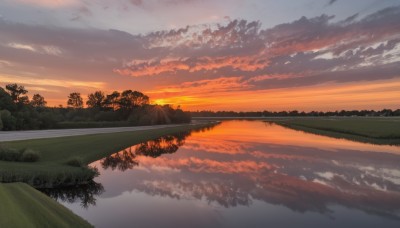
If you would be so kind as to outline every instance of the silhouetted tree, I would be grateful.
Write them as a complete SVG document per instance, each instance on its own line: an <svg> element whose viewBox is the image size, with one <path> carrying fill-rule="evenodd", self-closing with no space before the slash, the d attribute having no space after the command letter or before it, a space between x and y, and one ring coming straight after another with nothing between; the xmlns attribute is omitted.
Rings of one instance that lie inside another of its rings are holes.
<svg viewBox="0 0 400 228"><path fill-rule="evenodd" d="M0 88L0 110L5 110L14 111L16 109L16 105L13 101L13 100L10 95L10 94L6 92L3 88Z"/></svg>
<svg viewBox="0 0 400 228"><path fill-rule="evenodd" d="M21 101L25 101L27 99L20 96L23 95L25 95L28 91L23 87L25 86L19 86L18 84L14 83L15 84L10 84L6 85L6 89L8 90L11 97L14 102L17 103L21 100Z"/></svg>
<svg viewBox="0 0 400 228"><path fill-rule="evenodd" d="M88 99L86 103L88 107L93 108L95 108L102 109L104 104L105 98L105 96L103 92L101 91L97 91L94 93L92 93L88 95Z"/></svg>
<svg viewBox="0 0 400 228"><path fill-rule="evenodd" d="M127 171L125 170L131 169L139 164L137 160L136 159L136 155L132 152L131 148L130 148L109 156L103 159L101 162L102 167L105 169L111 168L113 170L117 169L123 171Z"/></svg>
<svg viewBox="0 0 400 228"><path fill-rule="evenodd" d="M82 108L83 106L83 100L80 94L81 93L74 92L72 93L68 96L67 106L68 105L69 107L76 108Z"/></svg>
<svg viewBox="0 0 400 228"><path fill-rule="evenodd" d="M135 150L135 154L138 155L153 157L155 158L160 156L163 154L172 154L176 152L184 143L185 138L190 135L190 132L183 132L183 133L165 136L160 138L142 143L137 145Z"/></svg>
<svg viewBox="0 0 400 228"><path fill-rule="evenodd" d="M136 107L139 107L144 105L149 104L149 97L140 92L136 91L128 90L126 90L122 92L121 97L119 103L121 108L126 109L132 109Z"/></svg>
<svg viewBox="0 0 400 228"><path fill-rule="evenodd" d="M44 188L39 190L53 199L71 203L78 202L80 201L81 206L86 209L90 206L96 206L96 197L100 195L104 192L104 188L102 184L91 180L88 184L61 188Z"/></svg>
<svg viewBox="0 0 400 228"><path fill-rule="evenodd" d="M111 94L107 95L105 100L104 103L105 106L113 110L117 110L119 106L119 99L121 95L119 92L115 91Z"/></svg>
<svg viewBox="0 0 400 228"><path fill-rule="evenodd" d="M47 103L44 98L44 97L39 94L34 94L32 98L31 102L30 102L33 107L45 107Z"/></svg>

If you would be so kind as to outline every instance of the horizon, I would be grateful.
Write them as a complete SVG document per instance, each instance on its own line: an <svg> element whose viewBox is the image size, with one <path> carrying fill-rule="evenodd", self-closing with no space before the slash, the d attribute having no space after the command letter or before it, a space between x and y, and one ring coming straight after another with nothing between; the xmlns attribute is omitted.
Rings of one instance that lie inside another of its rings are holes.
<svg viewBox="0 0 400 228"><path fill-rule="evenodd" d="M108 93L130 89L140 91L149 96L152 104L179 106L186 111L218 111L231 110L236 112L297 110L301 112L320 111L400 109L400 80L400 3L395 0L378 1L374 0L345 2L341 0L328 0L324 1L302 0L295 3L289 1L191 0L123 0L113 1L99 0L88 2L73 0L52 1L48 0L7 0L0 3L0 86L15 83L25 86L31 96L36 93L43 95L50 106L66 105L68 93L80 92L85 100L88 94L100 90Z"/></svg>

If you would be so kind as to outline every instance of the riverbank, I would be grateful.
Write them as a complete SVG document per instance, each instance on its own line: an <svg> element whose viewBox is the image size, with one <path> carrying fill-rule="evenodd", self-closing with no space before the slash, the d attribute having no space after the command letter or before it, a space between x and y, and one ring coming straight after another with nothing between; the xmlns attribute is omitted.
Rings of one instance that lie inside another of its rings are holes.
<svg viewBox="0 0 400 228"><path fill-rule="evenodd" d="M296 130L300 130L305 132L337 138L343 138L355 141L384 145L384 144L393 145L400 145L400 118L392 117L378 117L374 118L358 117L317 117L313 118L285 118L268 120L265 122L270 122Z"/></svg>
<svg viewBox="0 0 400 228"><path fill-rule="evenodd" d="M183 125L153 129L98 134L84 135L65 137L41 139L6 142L1 143L2 147L22 150L27 148L36 151L40 154L40 159L36 162L18 162L0 161L0 182L24 182L36 187L50 187L66 185L73 185L83 183L92 179L96 173L86 167L86 165L132 145L160 137L166 135L203 128L208 126L212 123L200 123L193 125Z"/></svg>
<svg viewBox="0 0 400 228"><path fill-rule="evenodd" d="M1 201L0 208L0 227L92 227L89 223L73 213L68 209L49 197L28 185L23 183L13 183L11 184L0 184L0 197Z"/></svg>
<svg viewBox="0 0 400 228"><path fill-rule="evenodd" d="M0 183L0 203L1 201L0 210L0 227L90 227L90 224L83 220L55 201L31 187L54 187L58 185L70 184L80 184L72 180L78 180L79 182L92 180L92 177L86 165L95 161L133 145L163 136L187 131L198 130L209 127L216 123L209 122L189 125L183 125L154 129L86 135L41 139L4 142L0 144L4 147L13 148L19 150L26 148L40 152L40 157L39 161L30 163L26 162L16 162L0 161ZM82 167L70 166L70 160L80 160ZM24 183L5 183L3 182L26 182Z"/></svg>

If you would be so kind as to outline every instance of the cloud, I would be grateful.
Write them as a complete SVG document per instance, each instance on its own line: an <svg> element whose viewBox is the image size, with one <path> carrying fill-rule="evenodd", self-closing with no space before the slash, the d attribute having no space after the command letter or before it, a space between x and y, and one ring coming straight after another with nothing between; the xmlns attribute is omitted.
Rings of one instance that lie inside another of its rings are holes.
<svg viewBox="0 0 400 228"><path fill-rule="evenodd" d="M330 1L326 4L331 5L332 5L338 1L336 0L328 0Z"/></svg>
<svg viewBox="0 0 400 228"><path fill-rule="evenodd" d="M75 0L14 0L11 2L22 4L26 4L31 5L44 7L49 8L56 8L70 6L74 6L79 5L79 1ZM5 0L8 1L10 0Z"/></svg>
<svg viewBox="0 0 400 228"><path fill-rule="evenodd" d="M176 101L194 106L195 103L221 105L204 91L211 91L230 96L234 93L248 96L252 100L262 101L248 95L252 93L267 96L269 90L303 87L309 87L331 83L344 83L367 82L382 80L397 80L400 76L400 23L400 7L390 7L363 17L356 14L341 21L334 21L334 16L324 15L311 18L303 17L291 22L277 25L273 28L263 29L260 21L231 20L223 24L196 25L175 29L135 35L117 30L105 30L89 28L82 29L14 23L0 18L0 73L28 78L34 75L57 79L68 78L72 81L79 81L85 77L90 82L101 82L113 85L114 89L125 89L129 85L134 85L147 92L161 103ZM148 4L143 1L133 1L137 4ZM91 14L82 7L82 13Z"/></svg>
<svg viewBox="0 0 400 228"><path fill-rule="evenodd" d="M34 86L45 86L58 87L71 88L69 87L78 88L100 88L100 89L104 88L105 84L104 82L88 81L84 81L58 80L47 78L32 78L28 79L23 77L19 77L7 75L0 75L0 82L5 84L8 83L17 83Z"/></svg>
<svg viewBox="0 0 400 228"><path fill-rule="evenodd" d="M148 58L128 60L121 68L116 68L114 72L124 75L138 77L154 76L161 77L184 78L188 81L197 80L201 77L205 79L240 76L256 89L267 89L313 85L328 82L347 82L367 80L390 79L398 76L400 54L399 50L400 26L396 21L400 20L400 7L391 7L357 20L358 14L354 15L342 21L332 22L333 16L322 15L314 18L303 17L290 23L281 24L269 29L261 30L260 22L248 22L244 20L233 20L226 25L204 26L192 26L175 30L157 32L142 36L146 49L155 53ZM270 75L285 75L285 78L275 78ZM261 81L263 74L268 76Z"/></svg>
<svg viewBox="0 0 400 228"><path fill-rule="evenodd" d="M135 6L142 6L147 5L152 7L159 7L160 5L167 6L169 5L174 6L183 4L187 4L196 2L200 2L204 0L149 0L145 1L141 0L128 0L129 2Z"/></svg>

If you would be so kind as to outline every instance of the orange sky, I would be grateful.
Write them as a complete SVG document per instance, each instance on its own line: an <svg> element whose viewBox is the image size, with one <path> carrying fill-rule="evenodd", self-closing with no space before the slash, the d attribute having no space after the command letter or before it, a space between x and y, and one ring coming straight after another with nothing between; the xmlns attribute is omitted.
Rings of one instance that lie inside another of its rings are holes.
<svg viewBox="0 0 400 228"><path fill-rule="evenodd" d="M302 6L314 5L312 12L305 9L293 11L289 6L291 2L284 0L274 5L266 1L252 0L246 3L232 2L228 8L224 0L219 3L202 1L176 1L172 3L147 1L126 4L96 0L98 5L72 0L48 1L19 0L0 2L0 87L12 82L24 85L32 95L38 93L44 96L50 106L66 105L67 95L72 92L80 92L85 99L89 93L99 90L109 93L128 89L142 91L150 97L152 103L179 105L186 110L278 111L282 110L319 111L332 111L346 109L398 109L400 93L400 23L400 5L387 2L369 6L362 2L348 4L340 1L328 5L299 0L298 4ZM203 18L195 16L196 12L188 13L185 21L176 16L178 7L189 12L195 8L209 17ZM254 4L264 9L271 7L270 17L274 17L274 12L280 12L281 16L272 21L265 17L265 13L254 9ZM152 11L164 16L164 21L151 17ZM157 20L149 24L135 23L150 18ZM126 15L126 20L120 20L116 15L122 14ZM105 15L115 15L105 21ZM136 26L129 26L129 19ZM217 15L221 11L226 15Z"/></svg>

